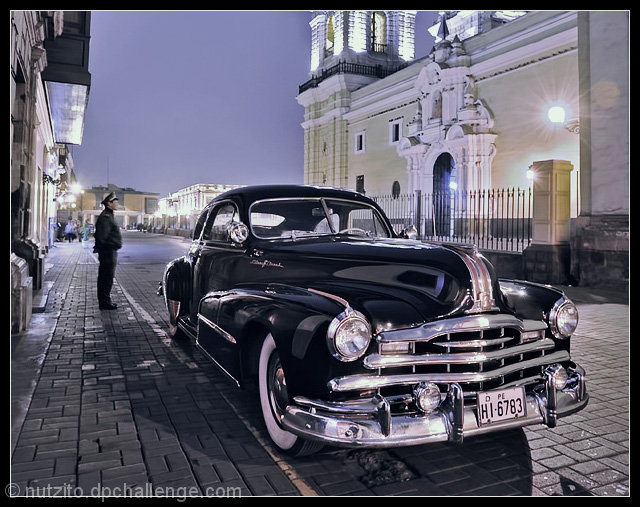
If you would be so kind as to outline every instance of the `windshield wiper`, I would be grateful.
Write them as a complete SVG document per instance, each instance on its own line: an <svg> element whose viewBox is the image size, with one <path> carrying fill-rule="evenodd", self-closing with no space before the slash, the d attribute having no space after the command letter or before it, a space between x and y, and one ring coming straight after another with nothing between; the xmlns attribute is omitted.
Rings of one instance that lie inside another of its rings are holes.
<svg viewBox="0 0 640 507"><path fill-rule="evenodd" d="M310 237L328 235L323 233L311 231L294 230L290 230L292 231L289 231L289 237L294 240L306 237ZM288 236L283 236L286 237Z"/></svg>

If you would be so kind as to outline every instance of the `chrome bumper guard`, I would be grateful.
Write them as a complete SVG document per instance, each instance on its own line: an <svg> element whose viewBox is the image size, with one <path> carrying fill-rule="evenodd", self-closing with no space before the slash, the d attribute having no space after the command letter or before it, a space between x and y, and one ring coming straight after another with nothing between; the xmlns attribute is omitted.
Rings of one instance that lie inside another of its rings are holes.
<svg viewBox="0 0 640 507"><path fill-rule="evenodd" d="M549 427L555 427L558 418L564 417L583 409L588 403L585 381L585 372L579 365L574 364L568 369L569 379L562 391L553 387L551 375L545 372L544 377L526 396L526 415L519 418L482 425L478 424L475 407L465 407L463 391L458 383L449 384L449 389L439 408L428 415L417 412L392 415L390 401L378 395L371 398L348 402L328 402L295 396L295 405L288 406L282 419L282 426L287 430L304 438L344 447L383 447L405 445L416 445L434 442L448 441L462 443L463 437L537 424L544 424Z"/></svg>

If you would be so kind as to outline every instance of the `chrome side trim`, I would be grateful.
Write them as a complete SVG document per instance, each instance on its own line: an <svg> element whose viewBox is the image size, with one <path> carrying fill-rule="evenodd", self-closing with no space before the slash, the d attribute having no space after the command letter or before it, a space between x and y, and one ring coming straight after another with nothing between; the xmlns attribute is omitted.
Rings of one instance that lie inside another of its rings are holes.
<svg viewBox="0 0 640 507"><path fill-rule="evenodd" d="M350 306L348 302L344 299L340 297L333 294L321 291L311 288L307 288L308 291L335 301L340 304L344 306L346 310L347 309L351 307Z"/></svg>
<svg viewBox="0 0 640 507"><path fill-rule="evenodd" d="M191 326L192 325L186 323L183 318L179 318L177 322L177 327L187 334L190 337L194 340L197 340L197 330Z"/></svg>
<svg viewBox="0 0 640 507"><path fill-rule="evenodd" d="M206 355L223 374L238 387L242 387L241 386L240 382L227 371L203 346L196 340L196 344L201 351Z"/></svg>
<svg viewBox="0 0 640 507"><path fill-rule="evenodd" d="M372 369L391 367L441 364L445 363L452 364L473 364L491 360L498 360L525 353L553 349L555 346L553 340L546 338L541 340L494 351L488 352L477 352L446 354L398 355L393 355L371 354L364 358L363 363L365 368Z"/></svg>
<svg viewBox="0 0 640 507"><path fill-rule="evenodd" d="M198 319L211 328L217 333L230 343L235 344L237 343L235 338L220 327L207 318L202 315L203 314L198 313Z"/></svg>
<svg viewBox="0 0 640 507"><path fill-rule="evenodd" d="M451 333L480 331L496 328L515 328L521 332L547 329L545 321L529 320L521 320L514 316L507 314L484 314L482 315L474 315L452 318L431 322L418 327L393 330L380 333L376 338L378 342L428 341L437 336Z"/></svg>
<svg viewBox="0 0 640 507"><path fill-rule="evenodd" d="M415 384L422 382L451 383L483 382L536 366L540 366L570 360L569 352L561 350L544 356L501 367L490 371L484 372L441 373L423 374L381 375L370 375L364 374L338 377L329 381L327 385L332 392L341 392L357 390L369 390L398 385Z"/></svg>

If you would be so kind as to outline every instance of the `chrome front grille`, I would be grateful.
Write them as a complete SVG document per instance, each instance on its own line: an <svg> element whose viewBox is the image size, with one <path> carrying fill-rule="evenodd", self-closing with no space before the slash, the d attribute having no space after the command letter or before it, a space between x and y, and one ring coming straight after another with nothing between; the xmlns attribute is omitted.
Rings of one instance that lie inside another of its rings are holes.
<svg viewBox="0 0 640 507"><path fill-rule="evenodd" d="M525 384L539 380L542 369L548 364L568 360L570 355L565 350L555 350L554 340L545 337L546 323L540 320L521 320L507 314L481 314L437 321L415 328L384 332L377 335L378 351L363 358L363 364L372 374L346 376L331 380L329 386L333 391L340 392L357 390L378 389L382 392L398 392L398 387L427 382L445 384L458 383L466 396L503 386ZM405 352L399 354L399 348L403 348Z"/></svg>

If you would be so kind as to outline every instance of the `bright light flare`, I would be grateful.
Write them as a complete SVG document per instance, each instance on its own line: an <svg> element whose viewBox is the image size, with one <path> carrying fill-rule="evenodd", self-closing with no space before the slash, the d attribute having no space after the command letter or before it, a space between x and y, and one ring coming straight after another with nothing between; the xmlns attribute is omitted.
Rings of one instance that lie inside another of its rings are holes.
<svg viewBox="0 0 640 507"><path fill-rule="evenodd" d="M547 115L549 119L552 123L560 123L560 124L564 123L566 114L564 108L560 106L553 106L548 109Z"/></svg>

